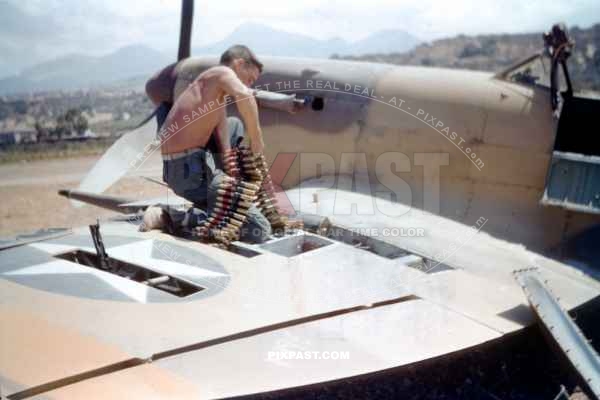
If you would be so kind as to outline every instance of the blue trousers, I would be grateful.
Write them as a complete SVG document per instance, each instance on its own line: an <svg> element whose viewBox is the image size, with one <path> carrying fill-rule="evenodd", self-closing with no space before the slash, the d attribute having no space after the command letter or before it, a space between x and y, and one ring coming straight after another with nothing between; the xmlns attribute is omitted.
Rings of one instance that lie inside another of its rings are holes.
<svg viewBox="0 0 600 400"><path fill-rule="evenodd" d="M193 218L176 215L171 215L172 220L184 220L188 223L199 224L208 216L204 210L212 210L216 201L218 187L226 176L223 170L221 161L213 134L206 149L196 151L178 159L170 160L163 160L163 179L176 194L193 203L194 209L190 214ZM242 225L240 239L252 243L261 243L267 240L271 233L271 227L269 222L254 205L249 208L246 224ZM228 117L229 139L232 147L238 147L244 136L244 125L237 117Z"/></svg>

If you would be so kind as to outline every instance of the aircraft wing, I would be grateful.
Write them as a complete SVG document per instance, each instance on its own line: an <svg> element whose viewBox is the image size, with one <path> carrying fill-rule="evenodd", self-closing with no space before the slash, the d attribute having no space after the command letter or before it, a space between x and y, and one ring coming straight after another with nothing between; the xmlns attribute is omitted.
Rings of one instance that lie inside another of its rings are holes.
<svg viewBox="0 0 600 400"><path fill-rule="evenodd" d="M524 294L512 276L514 271L533 267L566 309L573 309L600 295L600 284L572 268L486 234L474 228L388 202L386 211L407 211L398 218L376 211L370 216L338 213L349 205L374 200L361 193L329 189L324 179L308 182L286 193L295 209L328 217L332 225L326 237L307 232L296 232L260 245L237 244L229 251L155 232L140 233L131 222L104 223L101 229L108 255L142 271L147 270L187 285L183 293L118 276L113 273L86 266L83 252L95 253L88 229L75 229L72 234L0 251L0 390L10 398L117 398L126 395L148 398L218 398L285 389L362 375L418 362L476 346L517 331L535 322ZM424 228L424 235L383 234L385 228ZM323 358L334 354L345 359Z"/></svg>

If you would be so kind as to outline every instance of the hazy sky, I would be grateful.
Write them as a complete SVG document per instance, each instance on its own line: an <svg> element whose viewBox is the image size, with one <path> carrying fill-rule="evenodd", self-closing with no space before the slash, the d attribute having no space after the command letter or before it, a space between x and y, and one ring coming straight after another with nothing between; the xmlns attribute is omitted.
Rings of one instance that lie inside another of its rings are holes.
<svg viewBox="0 0 600 400"><path fill-rule="evenodd" d="M221 39L242 23L253 22L292 32L302 33L319 38L341 37L348 40L357 40L381 29L402 29L422 39L427 40L459 34L541 31L547 29L555 21L566 21L569 26L576 25L587 27L600 20L600 0L452 0L303 0L294 2L281 0L240 0L204 1L196 0L193 41L194 46L215 42ZM92 2L83 0L0 0L0 73L12 68L54 58L67 53L103 54L129 44L145 44L160 50L174 51L178 34L180 0L100 0Z"/></svg>

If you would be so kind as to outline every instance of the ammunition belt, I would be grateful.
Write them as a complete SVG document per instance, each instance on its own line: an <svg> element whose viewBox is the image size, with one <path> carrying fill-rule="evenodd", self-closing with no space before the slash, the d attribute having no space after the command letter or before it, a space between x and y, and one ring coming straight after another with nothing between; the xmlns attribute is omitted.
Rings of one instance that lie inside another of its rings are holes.
<svg viewBox="0 0 600 400"><path fill-rule="evenodd" d="M229 150L223 156L224 171L227 176L218 184L216 201L211 210L208 219L200 226L195 229L195 234L202 239L226 248L234 241L239 240L241 228L247 220L249 208L254 204L265 215L274 230L286 229L287 217L283 216L278 206L272 181L269 175L266 161L264 155L253 153L249 148L242 146L241 147Z"/></svg>

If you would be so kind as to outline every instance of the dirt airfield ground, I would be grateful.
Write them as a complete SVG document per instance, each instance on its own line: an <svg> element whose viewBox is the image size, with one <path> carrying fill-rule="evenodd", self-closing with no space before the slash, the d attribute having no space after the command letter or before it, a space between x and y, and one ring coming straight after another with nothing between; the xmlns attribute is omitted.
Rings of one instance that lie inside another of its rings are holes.
<svg viewBox="0 0 600 400"><path fill-rule="evenodd" d="M70 227L82 226L95 222L96 218L104 219L116 213L91 206L74 208L69 200L57 194L58 190L75 188L99 158L99 156L84 157L0 164L0 184L2 195L0 206L0 237L9 237L21 233L26 233L45 228ZM129 174L108 189L105 193L135 199L151 198L167 195L167 189L155 183L149 182L141 177L148 177L160 179L162 166L160 159L155 157L148 160L140 170Z"/></svg>

